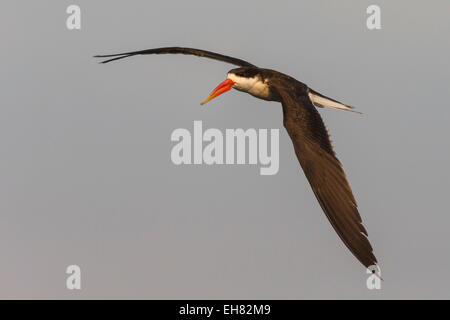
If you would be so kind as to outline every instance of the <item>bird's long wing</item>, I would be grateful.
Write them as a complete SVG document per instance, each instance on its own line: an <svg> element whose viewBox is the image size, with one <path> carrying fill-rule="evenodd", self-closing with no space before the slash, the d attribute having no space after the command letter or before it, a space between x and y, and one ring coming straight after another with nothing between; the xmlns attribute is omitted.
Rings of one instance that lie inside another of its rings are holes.
<svg viewBox="0 0 450 320"><path fill-rule="evenodd" d="M221 61L225 62L239 66L246 67L254 67L254 65L246 61L236 58L212 52L199 49L180 47L165 47L161 48L157 48L138 51L128 52L116 54L100 55L93 56L99 58L112 58L101 62L102 63L106 63L136 55L159 54L182 54L199 56Z"/></svg>
<svg viewBox="0 0 450 320"><path fill-rule="evenodd" d="M318 112L305 92L299 93L294 90L278 90L282 103L284 119L284 125L293 143L296 155L317 199L329 220L341 239L359 261L366 267L376 264L377 260L373 253L373 249L367 237L367 232L361 223L361 218L357 208L357 204L341 164L334 153L327 130Z"/></svg>

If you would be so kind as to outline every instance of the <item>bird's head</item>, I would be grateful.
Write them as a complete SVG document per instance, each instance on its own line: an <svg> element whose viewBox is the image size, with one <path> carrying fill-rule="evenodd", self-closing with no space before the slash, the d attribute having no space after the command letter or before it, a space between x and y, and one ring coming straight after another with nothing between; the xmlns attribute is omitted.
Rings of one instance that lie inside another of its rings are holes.
<svg viewBox="0 0 450 320"><path fill-rule="evenodd" d="M240 68L233 69L228 72L227 79L221 83L215 88L207 99L200 104L202 105L233 88L240 91L246 92L253 95L258 98L267 99L269 96L269 87L267 83L263 78L258 68L250 67L242 67Z"/></svg>

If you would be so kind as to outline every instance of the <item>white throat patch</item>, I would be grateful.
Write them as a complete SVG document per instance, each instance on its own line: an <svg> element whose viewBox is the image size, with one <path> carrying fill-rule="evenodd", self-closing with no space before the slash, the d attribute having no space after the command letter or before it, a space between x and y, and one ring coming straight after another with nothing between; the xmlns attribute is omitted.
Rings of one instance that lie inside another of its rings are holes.
<svg viewBox="0 0 450 320"><path fill-rule="evenodd" d="M256 97L260 98L265 99L269 98L269 87L267 83L263 81L259 76L251 77L253 78L240 77L235 74L229 73L227 78L235 82L234 86L232 87L240 91L246 92Z"/></svg>

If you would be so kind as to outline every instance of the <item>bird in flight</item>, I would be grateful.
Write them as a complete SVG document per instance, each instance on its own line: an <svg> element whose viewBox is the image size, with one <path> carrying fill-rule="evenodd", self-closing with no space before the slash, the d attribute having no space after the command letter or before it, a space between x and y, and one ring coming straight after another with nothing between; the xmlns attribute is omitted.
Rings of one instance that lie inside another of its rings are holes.
<svg viewBox="0 0 450 320"><path fill-rule="evenodd" d="M287 75L277 71L258 67L244 60L204 50L181 47L166 47L114 54L94 56L100 58L108 58L100 63L106 63L137 55L160 54L183 54L209 58L240 66L229 71L226 79L216 87L202 105L233 88L250 94L264 100L281 102L283 114L283 123L292 141L295 153L307 179L320 205L331 224L343 242L358 260L367 268L377 265L377 260L367 236L367 232L362 223L356 202L342 166L333 149L327 129L316 107L327 107L342 110L355 112L352 107L325 96L313 90L303 83Z"/></svg>

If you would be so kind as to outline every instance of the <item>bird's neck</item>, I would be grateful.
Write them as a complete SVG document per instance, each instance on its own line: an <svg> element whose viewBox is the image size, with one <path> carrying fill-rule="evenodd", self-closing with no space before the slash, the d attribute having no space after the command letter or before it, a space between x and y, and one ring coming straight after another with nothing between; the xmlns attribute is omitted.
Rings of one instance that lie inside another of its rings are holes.
<svg viewBox="0 0 450 320"><path fill-rule="evenodd" d="M269 85L266 80L262 79L259 75L254 75L256 76L250 78L244 77L240 77L234 74L230 73L227 77L235 82L233 86L234 89L241 91L246 92L258 98L266 100L270 100L271 97Z"/></svg>

